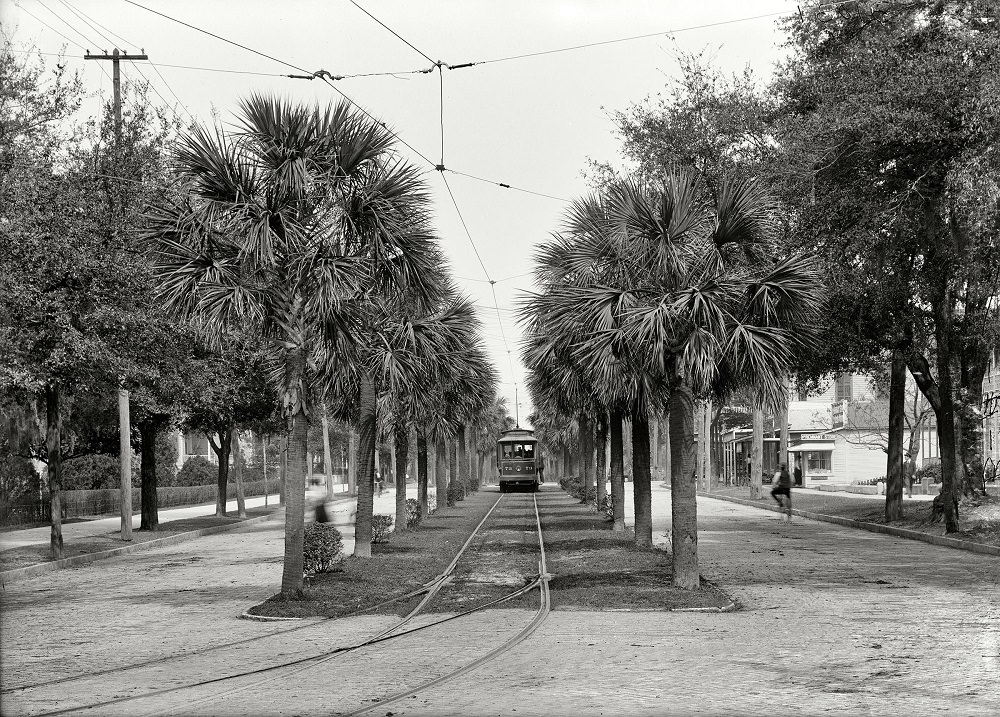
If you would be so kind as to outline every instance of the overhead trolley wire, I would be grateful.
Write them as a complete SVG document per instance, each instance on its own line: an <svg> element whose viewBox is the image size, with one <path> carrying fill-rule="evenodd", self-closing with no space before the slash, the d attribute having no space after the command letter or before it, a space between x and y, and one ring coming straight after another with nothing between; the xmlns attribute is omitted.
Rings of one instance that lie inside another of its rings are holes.
<svg viewBox="0 0 1000 717"><path fill-rule="evenodd" d="M197 31L265 58L274 61L302 72L307 73L308 71L303 68L236 42L221 36L148 7L132 0L123 0L127 3Z"/></svg>
<svg viewBox="0 0 1000 717"><path fill-rule="evenodd" d="M124 0L125 2L177 23L281 64L306 73L302 75L272 75L307 80L320 79L365 115L383 126L401 143L430 165L440 171L447 171L504 188L568 203L567 199L525 189L506 183L486 179L447 168L443 163L435 163L424 154L407 142L395 131L387 127L385 123L378 119L333 84L335 80L344 78L321 69L315 72L310 72L296 65L264 53L161 12L152 9L133 0ZM161 63L162 67L176 67L226 72L226 70L219 70ZM455 69L469 65L448 65L442 62L440 66ZM433 67L428 70L413 71L423 73L432 71ZM244 73L248 74L266 74L264 73Z"/></svg>
<svg viewBox="0 0 1000 717"><path fill-rule="evenodd" d="M787 10L779 11L694 25L614 39L581 44L577 45L470 62L448 66L449 69L460 69L474 66L504 62L572 51L668 35L697 30L704 29L793 14ZM813 9L829 8L857 2L860 0L838 0L820 5Z"/></svg>
<svg viewBox="0 0 1000 717"><path fill-rule="evenodd" d="M426 54L400 35L398 33L368 11L354 0L350 0L352 4L408 46L433 64L438 64Z"/></svg>

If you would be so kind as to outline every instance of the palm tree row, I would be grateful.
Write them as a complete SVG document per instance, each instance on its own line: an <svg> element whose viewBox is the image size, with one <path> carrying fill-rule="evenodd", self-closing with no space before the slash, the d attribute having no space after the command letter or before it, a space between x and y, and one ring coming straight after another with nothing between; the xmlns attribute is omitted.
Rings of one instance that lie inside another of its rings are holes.
<svg viewBox="0 0 1000 717"><path fill-rule="evenodd" d="M375 447L379 424L392 435L403 463L410 427L432 425L451 435L494 399L496 377L485 356L472 306L454 290L430 223L428 191L416 170L396 155L393 132L343 102L325 107L302 107L276 98L253 95L242 103L234 131L196 127L177 146L173 159L181 190L149 213L149 238L161 300L176 317L195 322L209 338L222 342L226 327L237 322L251 327L272 352L273 372L289 434L282 594L296 594L303 585L304 490L307 428L324 404L335 418L351 420L358 429L356 556L370 556L370 544L359 537L371 534Z"/></svg>
<svg viewBox="0 0 1000 717"><path fill-rule="evenodd" d="M607 418L611 441L611 479L617 529L621 529L622 420L632 423L635 536L637 546L652 545L649 417L668 412L671 453L673 584L690 589L698 588L696 485L694 481L694 402L702 396L723 400L736 389L751 390L761 403L779 403L783 379L797 351L815 338L820 301L813 258L783 253L778 238L775 205L751 179L724 178L712 197L691 171L668 169L656 178L620 177L593 194L575 201L567 212L564 228L536 252L538 292L525 301L521 314L529 335L522 355L532 374L528 385L540 412L551 414L547 424L572 418L587 432L595 417ZM590 453L589 441L581 439L583 452Z"/></svg>

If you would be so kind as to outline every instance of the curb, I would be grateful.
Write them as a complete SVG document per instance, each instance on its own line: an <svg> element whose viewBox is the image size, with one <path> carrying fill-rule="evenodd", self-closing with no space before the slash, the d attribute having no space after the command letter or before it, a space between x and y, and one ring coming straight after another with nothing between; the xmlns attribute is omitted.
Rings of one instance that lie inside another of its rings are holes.
<svg viewBox="0 0 1000 717"><path fill-rule="evenodd" d="M65 568L85 565L99 560L167 546L204 536L221 533L266 521L274 517L280 511L274 511L266 515L250 518L239 522L193 530L118 548L75 556L0 572L0 584L4 584L28 577L32 577Z"/></svg>
<svg viewBox="0 0 1000 717"><path fill-rule="evenodd" d="M305 619L301 617L276 617L255 615L248 612L250 611L245 611L240 615L240 619L261 622L278 622L301 621Z"/></svg>
<svg viewBox="0 0 1000 717"><path fill-rule="evenodd" d="M1000 547L949 537L930 534L912 530L812 512L793 508L792 513L801 517L898 537L925 542L939 546L965 550L979 554L1000 556ZM747 499L712 494L699 491L697 496L729 502L783 514L777 506L763 505Z"/></svg>

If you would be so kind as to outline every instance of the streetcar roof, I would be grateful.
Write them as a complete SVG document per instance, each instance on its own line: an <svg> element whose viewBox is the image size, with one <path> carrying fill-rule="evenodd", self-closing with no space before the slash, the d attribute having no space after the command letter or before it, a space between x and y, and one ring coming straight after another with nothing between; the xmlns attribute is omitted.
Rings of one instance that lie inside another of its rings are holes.
<svg viewBox="0 0 1000 717"><path fill-rule="evenodd" d="M514 429L509 431L505 431L503 435L498 440L498 442L520 442L535 441L532 431L525 429Z"/></svg>

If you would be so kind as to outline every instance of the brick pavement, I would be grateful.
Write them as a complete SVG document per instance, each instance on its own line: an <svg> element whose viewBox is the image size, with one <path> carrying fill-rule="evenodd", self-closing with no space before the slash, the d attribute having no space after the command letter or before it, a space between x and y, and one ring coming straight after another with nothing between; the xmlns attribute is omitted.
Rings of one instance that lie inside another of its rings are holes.
<svg viewBox="0 0 1000 717"><path fill-rule="evenodd" d="M1000 706L1000 559L804 520L787 525L775 514L712 500L699 501L701 572L735 596L744 610L727 614L585 612L555 612L535 635L490 666L399 703L374 707L372 715L412 715L853 714L999 714ZM8 587L2 602L2 689L49 676L85 671L246 636L287 630L289 625L236 620L241 609L274 591L280 576L281 526L266 524L238 532L27 580ZM178 695L153 697L91 714L210 714L229 715L345 713L372 703L363 700L421 681L468 662L529 621L526 611L492 611L346 656L297 673L235 680L220 699L218 684ZM100 678L2 696L2 714L33 713L119 695L144 694L155 688L355 642L387 625L392 618L370 617L318 623L262 641L152 666L121 679ZM654 487L654 533L661 541L669 523L669 494ZM52 634L63 638L49 646L43 640Z"/></svg>

